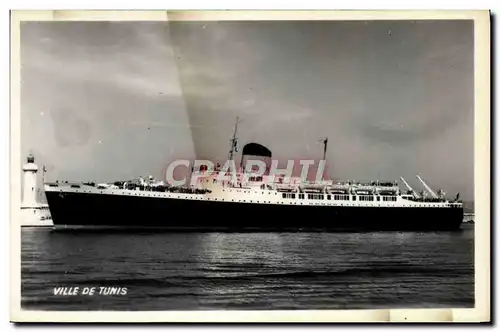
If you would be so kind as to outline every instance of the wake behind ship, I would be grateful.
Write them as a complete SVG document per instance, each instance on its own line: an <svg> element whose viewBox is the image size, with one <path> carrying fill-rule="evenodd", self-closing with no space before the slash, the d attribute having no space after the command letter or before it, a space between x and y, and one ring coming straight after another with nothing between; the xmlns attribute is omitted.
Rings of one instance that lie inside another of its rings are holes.
<svg viewBox="0 0 500 332"><path fill-rule="evenodd" d="M45 191L55 229L94 228L113 228L128 229L155 228L176 231L415 231L458 230L463 221L463 203L456 198L452 200L446 199L441 189L437 194L418 176L425 189L420 195L401 177L401 182L407 187L406 191L401 190L397 181L373 181L363 182L351 181L323 184L312 183L295 178L256 176L243 168L233 174L232 181L219 181L220 167L211 169L201 168L191 173L199 180L195 186L172 186L154 178L98 184L92 183L45 183ZM245 146L242 152L242 162L245 155L271 157L271 152L260 144L250 143ZM230 161L236 146L236 129L231 144Z"/></svg>

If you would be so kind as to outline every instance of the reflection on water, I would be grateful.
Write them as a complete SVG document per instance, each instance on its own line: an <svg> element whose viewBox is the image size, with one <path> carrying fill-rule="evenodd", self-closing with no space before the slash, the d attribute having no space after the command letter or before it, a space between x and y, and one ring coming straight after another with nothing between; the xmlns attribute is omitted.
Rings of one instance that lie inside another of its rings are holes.
<svg viewBox="0 0 500 332"><path fill-rule="evenodd" d="M473 269L473 226L467 225L463 232L408 233L388 232L360 233L147 233L91 232L55 232L45 229L22 229L22 306L31 309L64 310L189 310L212 309L338 309L400 307L470 307L474 306ZM127 296L53 296L53 286L104 286L127 287Z"/></svg>

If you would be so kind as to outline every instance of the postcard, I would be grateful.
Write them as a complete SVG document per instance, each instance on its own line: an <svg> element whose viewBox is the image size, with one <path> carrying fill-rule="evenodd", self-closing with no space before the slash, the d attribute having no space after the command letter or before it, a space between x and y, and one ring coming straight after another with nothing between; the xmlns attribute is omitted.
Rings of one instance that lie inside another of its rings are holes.
<svg viewBox="0 0 500 332"><path fill-rule="evenodd" d="M297 322L490 322L490 12L480 11L11 11L11 270L10 318L11 322Z"/></svg>

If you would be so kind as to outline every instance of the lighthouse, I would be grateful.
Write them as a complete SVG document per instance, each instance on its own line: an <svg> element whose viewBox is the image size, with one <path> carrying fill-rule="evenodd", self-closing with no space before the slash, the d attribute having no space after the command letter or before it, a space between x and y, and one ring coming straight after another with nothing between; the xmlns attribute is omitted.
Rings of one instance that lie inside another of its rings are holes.
<svg viewBox="0 0 500 332"><path fill-rule="evenodd" d="M38 167L35 163L35 157L30 153L26 159L26 164L23 165L23 194L21 204L21 227L43 227L52 226L52 220L50 216L49 206L46 204L42 204L37 201L37 194L38 190L36 177L38 172Z"/></svg>
<svg viewBox="0 0 500 332"><path fill-rule="evenodd" d="M49 208L47 204L42 204L37 201L37 179L38 167L35 163L35 159L33 155L29 154L26 160L27 161L23 166L23 189L21 205L21 218L20 223L22 227L44 227L52 225Z"/></svg>
<svg viewBox="0 0 500 332"><path fill-rule="evenodd" d="M35 158L31 153L27 158L27 163L23 165L24 189L23 191L22 204L23 207L35 207L38 205L36 200L37 190L37 177L38 167L35 163Z"/></svg>

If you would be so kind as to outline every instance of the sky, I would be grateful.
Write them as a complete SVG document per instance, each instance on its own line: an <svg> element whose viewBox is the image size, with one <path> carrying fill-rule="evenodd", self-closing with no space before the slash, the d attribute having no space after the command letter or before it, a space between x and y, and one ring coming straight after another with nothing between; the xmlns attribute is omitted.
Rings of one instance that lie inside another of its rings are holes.
<svg viewBox="0 0 500 332"><path fill-rule="evenodd" d="M402 176L416 188L422 189L415 175L422 176L433 189L441 188L450 195L460 192L462 199L472 199L474 194L474 110L473 21L421 21L313 21L140 22L26 22L21 25L21 122L22 156L33 153L39 165L47 164L46 181L115 181L150 175L162 178L169 163L180 158L204 158L224 162L227 158L236 117L241 119L238 132L239 152L246 143L257 142L269 148L276 159L320 159L323 153L322 138L328 137L328 174L335 179L356 180L395 180Z"/></svg>

